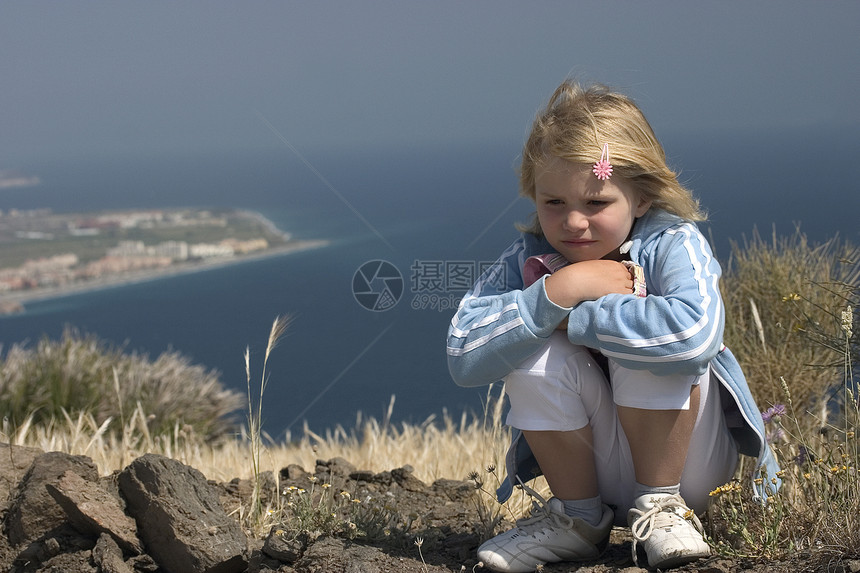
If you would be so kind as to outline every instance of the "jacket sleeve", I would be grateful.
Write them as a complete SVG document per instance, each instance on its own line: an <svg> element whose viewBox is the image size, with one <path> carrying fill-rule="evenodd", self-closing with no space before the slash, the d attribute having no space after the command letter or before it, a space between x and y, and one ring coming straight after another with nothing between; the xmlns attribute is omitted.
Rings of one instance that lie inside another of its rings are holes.
<svg viewBox="0 0 860 573"><path fill-rule="evenodd" d="M448 330L447 343L447 355L449 370L454 381L461 386L475 386L493 383L510 373L520 362L540 348L571 309L558 306L547 298L543 279L523 289L521 261L524 255L524 242L522 238L505 251L502 255L480 278L462 300Z"/></svg>
<svg viewBox="0 0 860 573"><path fill-rule="evenodd" d="M657 374L703 374L721 348L724 324L724 311L718 284L721 272L708 244L695 225L686 223L665 230L640 263L645 268L648 296L643 298L614 294L578 304L569 315L568 336L572 343L599 349L606 356L631 369L647 370Z"/></svg>

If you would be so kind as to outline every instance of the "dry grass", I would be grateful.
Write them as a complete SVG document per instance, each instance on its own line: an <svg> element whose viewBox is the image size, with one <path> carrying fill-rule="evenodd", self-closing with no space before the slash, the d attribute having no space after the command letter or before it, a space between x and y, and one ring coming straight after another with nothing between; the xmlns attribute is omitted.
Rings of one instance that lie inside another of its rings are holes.
<svg viewBox="0 0 860 573"><path fill-rule="evenodd" d="M810 244L800 231L788 237L772 236L768 242L756 234L742 247L735 245L721 285L727 315L725 341L741 363L750 386L758 402L766 406L784 402L783 379L789 385L795 405L801 411L818 410L818 416L826 405L826 396L843 385L845 346L841 329L842 313L850 304L857 308L860 279L860 249L834 239L821 244ZM857 364L858 346L856 337L848 343L852 361Z"/></svg>
<svg viewBox="0 0 860 573"><path fill-rule="evenodd" d="M818 555L822 560L860 554L860 492L857 471L860 466L860 451L856 437L860 427L855 371L860 346L854 313L860 305L860 250L834 239L821 245L810 245L799 231L794 236L766 241L757 236L742 250L736 248L722 287L728 316L726 343L737 353L755 396L763 406L769 441L783 469L778 476L750 476L747 468L739 470L736 481L712 492L711 524L719 549L725 553L784 558L803 552ZM781 479L783 486L765 507L751 502L745 485L750 477L765 482Z"/></svg>
<svg viewBox="0 0 860 573"><path fill-rule="evenodd" d="M81 455L90 456L104 475L123 467L134 458L149 452L163 454L195 467L211 479L227 481L233 478L253 479L255 472L277 471L289 464L296 464L311 471L318 460L342 457L361 469L379 472L406 465L412 465L416 477L428 483L443 477L463 478L480 468L500 466L510 435L503 424L500 401L488 392L490 403L486 415L465 413L457 419L445 414L439 418L432 416L419 425L390 423L396 400L392 397L387 414L382 420L359 417L354 428L349 429L339 426L320 436L306 428L301 438L275 443L261 438L259 450L251 449L252 439L244 429L239 435L227 436L215 441L206 440L187 426L176 425L167 432L155 433L150 430L147 415L140 408L131 413L123 426L118 419L109 418L101 422L90 413L65 414L51 422L36 424L31 417L15 427L6 422L0 434L0 441Z"/></svg>

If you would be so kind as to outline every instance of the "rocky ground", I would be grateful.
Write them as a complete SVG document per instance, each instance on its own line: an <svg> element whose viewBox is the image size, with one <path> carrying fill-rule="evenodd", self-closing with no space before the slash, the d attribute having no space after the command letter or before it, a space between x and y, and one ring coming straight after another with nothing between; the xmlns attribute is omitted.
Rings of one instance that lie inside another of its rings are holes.
<svg viewBox="0 0 860 573"><path fill-rule="evenodd" d="M341 459L320 461L315 468L285 467L279 474L281 492L267 487L275 496L290 491L325 491L318 484L328 484L331 492L350 492L349 500L376 500L377 505L365 515L380 526L374 535L353 535L348 528L319 528L305 533L291 532L291 524L275 521L265 539L257 539L243 531L237 516L250 507L251 483L238 479L225 484L207 481L201 473L176 461L156 455L145 455L112 476L100 477L89 458L0 444L0 570L12 573L60 572L77 573L258 573L268 571L288 573L433 573L484 570L474 556L481 537L482 521L474 482L442 479L430 484L421 483L407 467L379 473L365 472ZM860 561L845 558L826 561L800 554L793 561L781 563L713 557L677 570L703 573L768 572L860 573ZM610 547L597 562L547 565L543 572L633 573L646 571L633 564L630 535L620 528L613 533Z"/></svg>

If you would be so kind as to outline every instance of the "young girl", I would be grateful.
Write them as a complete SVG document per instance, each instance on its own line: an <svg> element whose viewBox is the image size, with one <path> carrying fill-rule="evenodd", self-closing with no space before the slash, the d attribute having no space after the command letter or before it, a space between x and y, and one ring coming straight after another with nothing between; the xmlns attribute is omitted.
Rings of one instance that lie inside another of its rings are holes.
<svg viewBox="0 0 860 573"><path fill-rule="evenodd" d="M705 510L709 491L733 478L740 452L758 458L754 495L763 500L779 486L776 462L766 443L763 421L735 358L722 344L724 311L718 287L720 268L695 222L704 219L697 203L666 164L664 151L639 108L627 97L598 86L586 89L566 81L556 90L545 110L538 116L524 149L520 177L521 193L536 202L536 219L465 295L449 329L447 350L450 373L460 386L476 386L503 379L510 404L506 422L513 427L513 442L506 458L507 477L496 494L503 503L514 487L543 473L554 496L547 502L538 496L532 515L479 547L478 558L495 571L528 572L547 562L594 559L605 549L612 525L630 525L636 546L643 546L651 568L676 566L710 554L695 513Z"/></svg>

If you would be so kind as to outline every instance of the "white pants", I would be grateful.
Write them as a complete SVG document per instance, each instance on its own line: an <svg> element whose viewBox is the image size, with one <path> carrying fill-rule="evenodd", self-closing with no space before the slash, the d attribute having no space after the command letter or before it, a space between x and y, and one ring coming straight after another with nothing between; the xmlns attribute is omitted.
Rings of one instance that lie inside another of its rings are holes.
<svg viewBox="0 0 860 573"><path fill-rule="evenodd" d="M719 383L711 380L709 373L699 376L656 376L646 371L627 369L609 360L610 382L587 348L571 344L562 330L551 335L548 343L505 378L505 389L511 405L506 421L508 425L524 430L574 431L590 425L592 429L594 461L600 494L604 503L616 508L616 522L626 525L626 512L633 504L633 494L636 481L629 445L619 420L616 406L658 410L685 410L690 408L690 391L695 384L700 387L698 412L681 481L681 494L689 506L697 512L706 510L709 492L730 480L736 468L738 456L737 447L725 423L719 396Z"/></svg>

